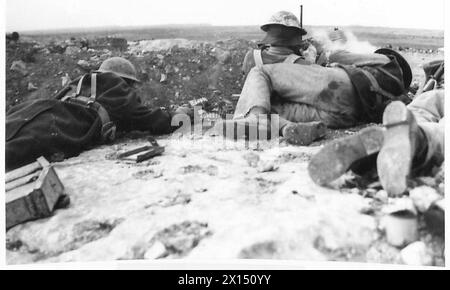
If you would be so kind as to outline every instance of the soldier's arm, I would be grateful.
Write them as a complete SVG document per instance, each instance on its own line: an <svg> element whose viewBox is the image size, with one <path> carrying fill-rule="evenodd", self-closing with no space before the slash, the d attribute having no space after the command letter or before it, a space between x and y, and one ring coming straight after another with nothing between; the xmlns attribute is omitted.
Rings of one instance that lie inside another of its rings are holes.
<svg viewBox="0 0 450 290"><path fill-rule="evenodd" d="M245 56L244 59L242 67L242 72L244 76L245 78L249 72L255 65L255 63L253 57L253 50L249 50Z"/></svg>

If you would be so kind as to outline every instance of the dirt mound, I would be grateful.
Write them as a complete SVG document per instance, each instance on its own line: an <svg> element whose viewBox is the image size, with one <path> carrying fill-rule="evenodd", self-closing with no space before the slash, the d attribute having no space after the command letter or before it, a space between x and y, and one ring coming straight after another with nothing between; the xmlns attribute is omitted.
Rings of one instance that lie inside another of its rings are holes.
<svg viewBox="0 0 450 290"><path fill-rule="evenodd" d="M181 48L192 49L202 47L203 43L198 41L183 39L157 39L155 40L144 40L130 43L130 52L134 54L142 54L146 52L155 51L160 51L169 50L175 47Z"/></svg>
<svg viewBox="0 0 450 290"><path fill-rule="evenodd" d="M98 68L102 61L111 56L122 56L131 60L136 66L139 77L142 81L139 92L145 102L150 105L165 107L183 104L195 99L205 98L209 100L208 105L210 109L223 115L230 112L228 97L233 94L240 93L243 83L241 68L242 62L248 48L256 44L249 41L233 39L211 43L178 39L169 40L165 39L135 42L130 42L126 51L121 39L101 38L88 41L73 39L57 43L52 42L44 43L31 42L8 45L6 51L6 63L8 71L6 77L6 109L25 100L41 98L51 98L63 85L69 79L73 79L82 74ZM26 65L26 74L9 70L13 62L21 59Z"/></svg>

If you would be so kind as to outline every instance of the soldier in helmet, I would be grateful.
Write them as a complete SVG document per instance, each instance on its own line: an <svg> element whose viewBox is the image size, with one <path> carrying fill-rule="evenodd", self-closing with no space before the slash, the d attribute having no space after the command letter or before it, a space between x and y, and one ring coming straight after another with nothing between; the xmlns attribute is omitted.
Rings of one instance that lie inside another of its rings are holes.
<svg viewBox="0 0 450 290"><path fill-rule="evenodd" d="M128 60L120 57L114 57L104 61L98 71L84 75L71 83L51 99L42 99L25 102L11 108L6 115L6 171L12 170L31 162L40 156L53 160L75 156L84 150L114 140L116 131L129 131L134 130L149 131L153 134L162 134L171 133L175 128L171 126L172 115L179 113L186 113L183 109L173 112L165 111L159 108L153 109L144 106L136 92L134 84L139 82L135 68Z"/></svg>
<svg viewBox="0 0 450 290"><path fill-rule="evenodd" d="M406 93L412 79L411 68L405 59L397 52L389 49L380 49L371 54L351 54L342 53L341 63L328 67L324 67L316 65L298 65L285 63L269 64L252 68L247 77L236 107L233 120L228 120L218 125L217 129L228 138L254 138L250 131L254 128L263 136L283 136L289 143L299 145L308 145L318 138L324 135L325 127L336 128L342 128L351 127L362 123L381 122L382 115L385 107L390 101L400 100L406 103L410 101ZM277 120L270 120L266 117L272 114L278 116ZM230 127L234 128L231 135Z"/></svg>
<svg viewBox="0 0 450 290"><path fill-rule="evenodd" d="M271 16L271 17L261 28L266 34L264 38L259 44L259 48L248 51L244 59L242 70L243 70L245 77L254 66L262 66L263 64L286 63L311 64L315 62L315 54L312 59L305 58L303 51L304 42L302 41L302 37L308 33L300 25L296 16L290 12L284 11L280 11Z"/></svg>

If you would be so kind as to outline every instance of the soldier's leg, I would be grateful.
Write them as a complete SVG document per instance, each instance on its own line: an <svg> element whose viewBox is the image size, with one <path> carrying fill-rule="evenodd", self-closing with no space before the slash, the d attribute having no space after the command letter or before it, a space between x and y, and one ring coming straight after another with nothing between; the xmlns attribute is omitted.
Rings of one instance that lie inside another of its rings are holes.
<svg viewBox="0 0 450 290"><path fill-rule="evenodd" d="M25 165L35 161L38 157L46 155L46 150L30 135L19 134L19 135L10 140L5 143L5 170L9 171Z"/></svg>
<svg viewBox="0 0 450 290"><path fill-rule="evenodd" d="M407 107L413 114L419 126L425 134L427 147L424 156L418 156L419 161L413 164L413 169L418 171L431 165L436 165L438 166L444 161L444 99L445 95L444 90L434 90L422 94L416 97Z"/></svg>
<svg viewBox="0 0 450 290"><path fill-rule="evenodd" d="M280 134L289 144L306 146L309 145L316 140L324 136L326 132L326 126L322 121L321 115L326 114L309 105L295 103L278 103L272 105L272 114L277 114L279 117L279 128Z"/></svg>
<svg viewBox="0 0 450 290"><path fill-rule="evenodd" d="M419 96L407 107L403 104L399 102L395 102L389 105L386 109L383 118L383 122L387 128L383 147L380 152L377 162L377 168L381 183L387 192L394 195L400 195L406 190L408 177L434 165L439 166L444 160L444 95L443 91L431 91Z"/></svg>
<svg viewBox="0 0 450 290"><path fill-rule="evenodd" d="M235 111L234 119L244 118L250 113L253 108L258 107L270 112L272 104L271 97L276 94L281 102L304 104L309 105L311 109L315 109L321 111L348 114L350 115L355 113L355 106L354 101L356 98L350 79L343 69L335 68L326 68L315 65L310 65L286 64L282 63L253 68L248 75ZM293 114L294 118L299 118L304 121L308 121L305 117L300 114ZM310 116L315 119L310 121L314 121L319 117L315 113ZM289 120L294 122L299 120Z"/></svg>
<svg viewBox="0 0 450 290"><path fill-rule="evenodd" d="M324 185L333 181L342 175L354 166L358 162L362 162L371 163L382 147L384 138L384 129L380 127L370 127L362 130L357 134L347 137L335 140L327 144L316 154L312 158L308 165L308 171L311 178L314 182L320 185Z"/></svg>
<svg viewBox="0 0 450 290"><path fill-rule="evenodd" d="M329 63L337 63L347 65L351 65L374 64L386 64L390 61L388 57L384 55L375 53L363 54L357 53L353 53L343 50L338 50L332 52L329 57Z"/></svg>
<svg viewBox="0 0 450 290"><path fill-rule="evenodd" d="M346 73L340 69L329 69L318 66L307 66L287 64L274 64L252 69L246 79L234 116L234 123L246 123L252 121L244 119L252 115L271 111L272 107L271 98L275 93L281 101L297 105L296 112L284 112L279 116L282 121L279 127L282 131L284 126L290 123L322 121L329 127L339 127L355 125L356 121L354 117L355 111L355 103L352 98L356 98L353 87ZM351 119L350 125L346 120Z"/></svg>
<svg viewBox="0 0 450 290"><path fill-rule="evenodd" d="M415 171L427 168L431 165L440 165L444 158L444 125L443 92L436 91L419 96L407 107L401 102L393 102L386 109L383 116L383 122L385 129L378 127L365 129L355 135L334 141L324 146L312 159L308 167L311 178L318 184L326 184L337 178L347 171L355 161L377 154L377 169L380 180L385 190L392 195L402 194L406 189L408 176Z"/></svg>
<svg viewBox="0 0 450 290"><path fill-rule="evenodd" d="M444 90L431 90L433 91L426 92L416 97L407 107L414 115L418 123L431 122L438 123L444 116L444 99L445 95Z"/></svg>
<svg viewBox="0 0 450 290"><path fill-rule="evenodd" d="M392 103L387 107L383 116L383 122L387 128L385 135L385 143L379 154L377 162L378 172L383 187L390 193L394 195L401 195L406 189L408 176L419 173L426 174L423 170L430 169L433 165L440 166L444 160L444 93L441 89L440 91L431 91L418 96L408 107L397 102Z"/></svg>

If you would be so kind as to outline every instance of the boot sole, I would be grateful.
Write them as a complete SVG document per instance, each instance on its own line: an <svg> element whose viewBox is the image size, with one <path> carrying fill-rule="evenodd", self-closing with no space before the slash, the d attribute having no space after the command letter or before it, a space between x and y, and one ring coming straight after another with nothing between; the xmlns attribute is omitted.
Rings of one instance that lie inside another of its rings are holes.
<svg viewBox="0 0 450 290"><path fill-rule="evenodd" d="M384 137L383 133L384 129L379 127L374 127L361 130L358 134L337 140L334 141L326 145L313 157L308 165L308 171L311 178L317 185L325 185L333 181L344 174L351 166L354 162L370 155L378 153L382 146Z"/></svg>
<svg viewBox="0 0 450 290"><path fill-rule="evenodd" d="M399 102L392 102L385 110L383 117L383 123L387 128L384 135L384 144L377 158L377 169L379 178L382 186L390 195L398 196L404 193L407 188L407 180L411 169L413 154L413 149L410 138L411 130L411 123L410 125L411 114L403 103Z"/></svg>

